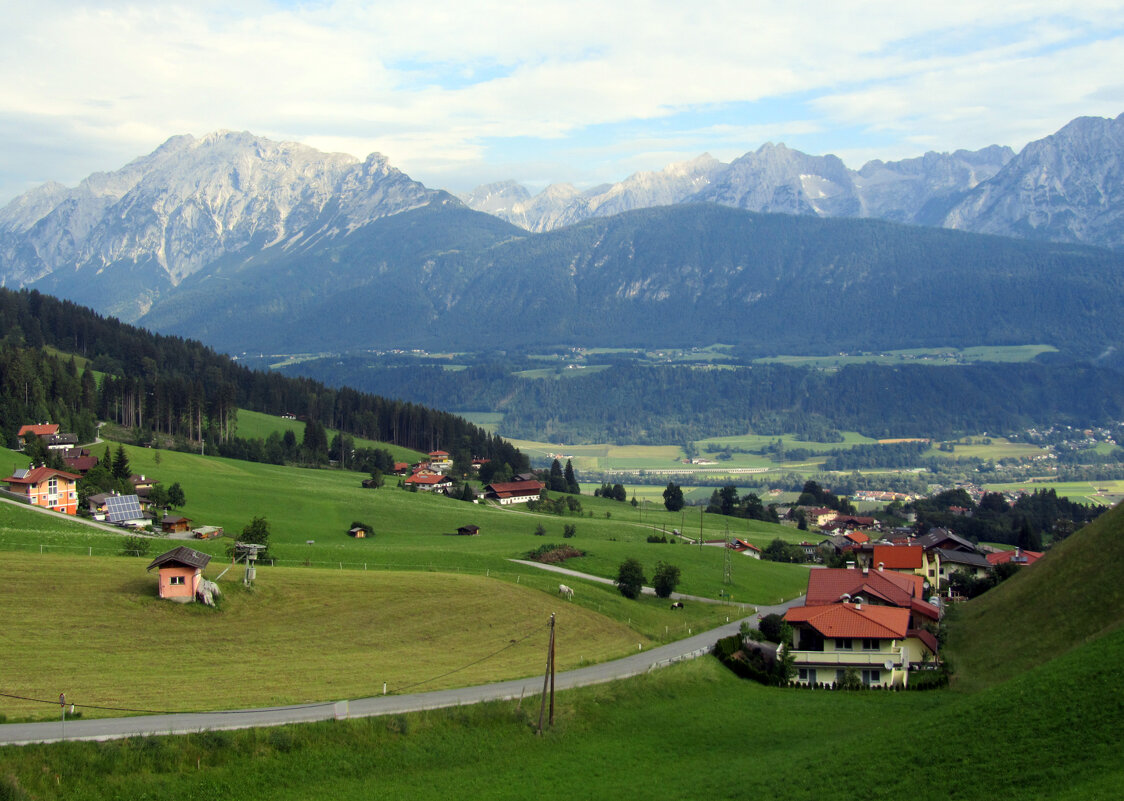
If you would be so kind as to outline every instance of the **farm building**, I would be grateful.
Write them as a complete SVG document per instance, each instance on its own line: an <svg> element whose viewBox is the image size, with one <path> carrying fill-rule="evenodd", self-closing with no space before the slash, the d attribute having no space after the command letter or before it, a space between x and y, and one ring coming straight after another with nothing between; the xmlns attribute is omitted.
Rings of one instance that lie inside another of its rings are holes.
<svg viewBox="0 0 1124 801"><path fill-rule="evenodd" d="M497 501L502 505L508 505L518 503L524 503L531 500L537 500L541 495L544 486L539 481L516 481L503 483L489 484L484 487L485 497L489 500Z"/></svg>
<svg viewBox="0 0 1124 801"><path fill-rule="evenodd" d="M457 533L458 535L467 536L471 536L479 534L480 528L472 523L458 528Z"/></svg>

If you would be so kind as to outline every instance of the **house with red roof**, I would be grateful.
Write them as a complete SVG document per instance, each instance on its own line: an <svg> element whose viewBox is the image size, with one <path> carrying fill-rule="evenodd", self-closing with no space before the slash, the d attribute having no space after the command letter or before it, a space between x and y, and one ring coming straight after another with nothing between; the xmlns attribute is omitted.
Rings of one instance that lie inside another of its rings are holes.
<svg viewBox="0 0 1124 801"><path fill-rule="evenodd" d="M43 424L29 424L21 426L17 433L21 450L35 437L47 439L59 433L59 424L41 423Z"/></svg>
<svg viewBox="0 0 1124 801"><path fill-rule="evenodd" d="M431 468L440 472L445 472L452 466L453 460L448 452L441 450L436 450L429 453L427 457Z"/></svg>
<svg viewBox="0 0 1124 801"><path fill-rule="evenodd" d="M935 623L941 619L941 608L925 601L925 580L919 575L859 568L847 568L835 569L827 568L810 571L805 600L805 606L816 606L845 603L893 606L910 610L909 625L912 629L927 621Z"/></svg>
<svg viewBox="0 0 1124 801"><path fill-rule="evenodd" d="M446 489L452 487L453 483L451 478L433 473L423 473L419 472L405 479L405 485L408 487L414 486L419 491L436 491Z"/></svg>
<svg viewBox="0 0 1124 801"><path fill-rule="evenodd" d="M796 683L808 685L823 684L834 685L842 681L847 670L854 669L865 686L906 687L911 666L934 654L929 644L935 645L935 639L923 632L911 631L909 627L910 611L904 608L857 603L835 603L826 605L795 607L785 612L785 619L794 629L794 642L787 652L793 657L796 670Z"/></svg>
<svg viewBox="0 0 1124 801"><path fill-rule="evenodd" d="M987 554L986 559L992 567L1000 564L1013 563L1022 566L1027 566L1034 563L1044 555L1040 552L1036 552L1017 548L1014 550L1007 550Z"/></svg>
<svg viewBox="0 0 1124 801"><path fill-rule="evenodd" d="M511 481L485 485L484 490L485 498L497 502L502 505L510 505L540 499L544 487L542 483L532 480Z"/></svg>
<svg viewBox="0 0 1124 801"><path fill-rule="evenodd" d="M72 515L77 513L77 494L76 483L81 476L48 467L40 467L29 470L18 470L3 480L8 486L8 491L31 505L39 506Z"/></svg>
<svg viewBox="0 0 1124 801"><path fill-rule="evenodd" d="M927 579L933 587L937 586L940 579L940 555L937 549L928 550L919 545L868 545L861 550L860 560L864 566L874 569L890 570L903 573L913 573Z"/></svg>
<svg viewBox="0 0 1124 801"><path fill-rule="evenodd" d="M729 543L728 547L738 552L756 559L761 559L762 552L759 547L747 541L739 539L734 539Z"/></svg>

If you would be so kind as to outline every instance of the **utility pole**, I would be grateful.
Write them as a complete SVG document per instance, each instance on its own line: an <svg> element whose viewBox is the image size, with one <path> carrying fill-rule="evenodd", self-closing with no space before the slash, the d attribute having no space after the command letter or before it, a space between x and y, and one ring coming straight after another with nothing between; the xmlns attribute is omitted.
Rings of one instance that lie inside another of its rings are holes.
<svg viewBox="0 0 1124 801"><path fill-rule="evenodd" d="M554 655L555 625L555 616L552 612L550 620L550 633L548 649L546 670L544 676L544 683L540 706L540 713L537 734L541 735L543 726L548 687L550 695L550 715L549 724L553 726L554 710Z"/></svg>
<svg viewBox="0 0 1124 801"><path fill-rule="evenodd" d="M727 525L726 532L724 563L724 572L723 583L726 585L732 585L732 548L733 540Z"/></svg>

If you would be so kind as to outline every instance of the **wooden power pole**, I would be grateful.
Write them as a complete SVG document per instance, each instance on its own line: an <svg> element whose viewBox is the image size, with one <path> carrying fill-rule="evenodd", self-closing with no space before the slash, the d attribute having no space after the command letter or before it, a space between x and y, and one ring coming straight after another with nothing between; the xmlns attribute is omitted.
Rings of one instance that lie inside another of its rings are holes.
<svg viewBox="0 0 1124 801"><path fill-rule="evenodd" d="M537 733L541 735L543 727L548 688L550 697L550 704L549 725L553 727L554 717L554 691L555 687L554 680L555 632L555 616L552 612L550 620L550 632L546 670L544 676L544 684L540 706L540 713Z"/></svg>

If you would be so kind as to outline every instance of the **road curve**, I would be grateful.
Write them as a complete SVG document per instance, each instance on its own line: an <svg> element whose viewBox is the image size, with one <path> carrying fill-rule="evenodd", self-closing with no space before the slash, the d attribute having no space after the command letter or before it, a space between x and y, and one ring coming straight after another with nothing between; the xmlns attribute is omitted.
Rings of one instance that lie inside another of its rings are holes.
<svg viewBox="0 0 1124 801"><path fill-rule="evenodd" d="M461 705L539 695L542 689L542 675L471 687L412 694L378 696L345 701L263 708L197 713L160 714L150 716L7 724L0 725L0 745L19 745L76 740L100 741L147 735L187 734L207 730L224 730L405 713ZM736 633L742 623L741 619L666 645L660 646L612 661L558 673L555 682L557 690L581 687L638 675L680 660L694 658L707 652L719 638ZM757 608L759 614L780 613L803 600L799 598L781 605Z"/></svg>

